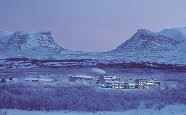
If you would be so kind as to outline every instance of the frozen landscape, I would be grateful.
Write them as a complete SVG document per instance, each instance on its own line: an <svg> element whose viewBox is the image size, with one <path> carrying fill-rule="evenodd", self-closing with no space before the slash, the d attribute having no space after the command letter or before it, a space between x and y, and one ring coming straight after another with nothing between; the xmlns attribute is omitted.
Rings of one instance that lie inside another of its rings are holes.
<svg viewBox="0 0 186 115"><path fill-rule="evenodd" d="M121 112L122 111L116 112L83 112L67 111L46 111L48 112L44 111L32 111L16 110L5 110L5 109L0 111L0 115L34 115L32 114L37 115L65 115L63 114L68 115L185 115L186 111L186 107L183 105L174 105L172 106L168 106L159 111L159 110L154 109L150 109L140 108L138 109L125 111Z"/></svg>
<svg viewBox="0 0 186 115"><path fill-rule="evenodd" d="M51 32L11 32L1 31L0 34L0 92L0 114L4 115L45 114L55 114L53 115L64 114L71 115L75 114L106 115L116 114L137 115L179 115L186 115L186 92L185 94L186 86L186 28L175 28L171 29L167 29L160 32L151 32L150 30L142 29L138 30L129 40L123 43L115 49L110 51L101 53L91 52L72 51L59 46L53 39ZM69 82L69 75L85 75L90 76L97 80L101 74L106 74L112 76L118 76L122 81L127 82L134 81L137 79L155 79L160 81L161 86L157 88L147 89L131 89L101 88L95 83L84 82L80 81L76 82Z"/></svg>
<svg viewBox="0 0 186 115"><path fill-rule="evenodd" d="M99 53L92 53L77 51L73 51L63 48L55 43L51 34L51 32L12 32L0 31L0 44L1 58L0 63L1 68L11 68L26 67L24 68L39 66L49 66L54 67L73 66L111 66L134 67L142 67L147 66L161 68L176 68L185 69L186 61L186 56L185 54L186 48L185 44L186 40L186 28L175 28L171 29L167 29L160 32L152 32L149 30L144 29L140 29L127 41L123 43L115 49L107 52Z"/></svg>

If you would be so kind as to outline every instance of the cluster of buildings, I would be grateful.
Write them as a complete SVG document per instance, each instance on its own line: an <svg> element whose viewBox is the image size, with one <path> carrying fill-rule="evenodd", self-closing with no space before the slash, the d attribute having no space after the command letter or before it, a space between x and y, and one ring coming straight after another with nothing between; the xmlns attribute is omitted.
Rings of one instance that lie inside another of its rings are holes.
<svg viewBox="0 0 186 115"><path fill-rule="evenodd" d="M160 86L160 81L151 79L152 80L144 79L137 79L133 81L121 81L121 79L119 77L115 76L111 76L103 75L101 76L97 79L96 80L91 76L81 75L71 75L73 76L69 76L69 81L72 82L80 81L83 82L81 81L88 82L93 82L95 81L96 83L97 84L103 88L107 88L120 89L142 89L159 88Z"/></svg>
<svg viewBox="0 0 186 115"><path fill-rule="evenodd" d="M160 82L159 80L155 80L151 79L152 80L144 79L136 79L132 81L133 80L123 81L119 78L121 77L115 76L103 75L99 76L96 80L94 76L81 75L70 75L69 77L69 81L71 82L75 82L80 81L78 82L94 83L101 87L101 88L105 88L122 89L144 89L159 88L160 86ZM48 78L43 76L40 76L36 77L29 77L24 79L25 81L29 82L53 82L57 80L50 78ZM19 79L11 77L9 78L0 78L0 82L2 83L12 81L16 81ZM170 86L174 86L172 85L167 85Z"/></svg>

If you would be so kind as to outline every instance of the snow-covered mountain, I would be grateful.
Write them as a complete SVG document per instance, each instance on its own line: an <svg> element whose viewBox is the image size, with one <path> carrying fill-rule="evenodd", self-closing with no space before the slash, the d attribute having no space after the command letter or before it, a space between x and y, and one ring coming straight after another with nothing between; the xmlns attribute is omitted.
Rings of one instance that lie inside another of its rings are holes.
<svg viewBox="0 0 186 115"><path fill-rule="evenodd" d="M1 58L14 57L20 57L39 58L43 58L47 57L49 58L59 54L61 51L65 50L65 49L56 44L53 39L50 32L11 32L1 31L0 34L0 53Z"/></svg>
<svg viewBox="0 0 186 115"><path fill-rule="evenodd" d="M174 28L172 29L167 29L160 32L151 32L150 30L142 29L138 30L131 38L116 48L115 50L111 51L113 54L114 55L119 55L117 56L128 62L148 62L152 63L169 64L186 64L186 28Z"/></svg>
<svg viewBox="0 0 186 115"><path fill-rule="evenodd" d="M91 54L95 55L95 53L89 53L78 51L73 51L66 49L63 48L56 43L53 38L51 34L51 32L24 32L20 31L12 32L4 31L0 31L0 59L13 58L22 58L41 59L58 59L56 60L65 59L91 59L95 57ZM100 53L96 53L96 55L98 54Z"/></svg>
<svg viewBox="0 0 186 115"><path fill-rule="evenodd" d="M91 66L104 65L115 65L124 66L132 64L149 64L153 66L153 64L169 65L169 64L173 65L186 66L186 28L175 28L171 29L166 29L162 31L158 32L153 32L149 30L143 29L139 29L130 39L123 43L115 49L111 51L100 53L92 53L73 51L67 50L56 44L52 37L50 32L8 32L0 31L0 59L3 59L3 61L0 61L0 66L5 66L9 67L13 65L18 65L22 64L24 66L29 66L34 64L38 66L63 66L70 65L75 66L73 65L80 66L87 65ZM14 58L23 58L23 62L19 59Z"/></svg>

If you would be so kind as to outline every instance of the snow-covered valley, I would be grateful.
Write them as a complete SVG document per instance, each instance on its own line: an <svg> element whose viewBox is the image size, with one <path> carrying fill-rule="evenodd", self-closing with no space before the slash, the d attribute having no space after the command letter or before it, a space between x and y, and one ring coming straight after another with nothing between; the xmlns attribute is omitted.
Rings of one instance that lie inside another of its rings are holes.
<svg viewBox="0 0 186 115"><path fill-rule="evenodd" d="M115 49L111 51L101 53L91 52L72 51L64 48L55 43L50 32L0 32L0 78L6 78L15 77L21 80L17 82L0 83L0 87L1 91L0 96L0 108L7 108L0 110L2 114L7 111L6 115L18 115L18 113L25 114L67 114L71 115L75 114L106 115L116 114L145 115L149 114L154 115L178 115L185 115L186 93L185 95L186 83L186 71L185 73L186 65L186 28L175 28L161 31L162 32L153 32L143 29L138 30L129 40L123 43ZM141 78L151 79L157 79L163 82L167 82L177 87L163 89L137 90L109 90L97 87L93 85L78 83L79 84L68 83L68 75L76 74L96 76L90 70L93 68L100 68L106 71L110 75L115 75L120 77L124 81ZM22 79L40 76L57 80L57 82L51 83L42 83L38 82L34 83L30 82L26 82ZM93 112L74 112L72 111L95 111ZM42 110L48 110L51 112L42 112ZM144 103L144 107L139 108ZM32 111L22 111L24 110L34 110ZM24 109L22 110L11 110L16 109ZM56 110L63 110L60 112L54 110Z"/></svg>

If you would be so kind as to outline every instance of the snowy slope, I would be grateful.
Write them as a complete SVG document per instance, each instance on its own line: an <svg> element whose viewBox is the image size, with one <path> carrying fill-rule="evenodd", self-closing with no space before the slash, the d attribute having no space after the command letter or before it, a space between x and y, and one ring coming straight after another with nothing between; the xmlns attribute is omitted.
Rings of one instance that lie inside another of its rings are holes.
<svg viewBox="0 0 186 115"><path fill-rule="evenodd" d="M100 54L101 53L89 53L78 51L71 51L63 48L56 43L53 39L51 32L25 32L15 31L17 32L0 31L0 59L13 58L22 58L41 59L88 59L86 58L91 59Z"/></svg>
<svg viewBox="0 0 186 115"><path fill-rule="evenodd" d="M143 29L139 29L130 39L123 43L114 50L106 52L100 53L93 53L73 51L68 50L61 47L55 43L50 32L12 32L0 31L0 59L13 58L19 58L21 57L35 59L46 59L44 60L53 59L57 60L72 59L85 59L94 60L93 64L98 63L128 63L132 62L137 63L142 63L146 62L151 63L165 64L186 65L186 28L175 28L171 29L166 29L162 31L158 32L153 32L149 30ZM82 64L80 60L78 63Z"/></svg>
<svg viewBox="0 0 186 115"><path fill-rule="evenodd" d="M55 43L52 37L50 32L7 32L1 31L0 34L0 44L1 58L6 57L4 58L11 57L28 57L33 58L52 57L60 53L63 50L65 50Z"/></svg>
<svg viewBox="0 0 186 115"><path fill-rule="evenodd" d="M151 30L142 29L138 30L129 40L122 44L114 50L112 51L113 55L119 55L119 57L126 61L133 62L147 62L165 64L186 64L186 28L176 28L172 29L167 29L160 32L156 32L156 33L149 31Z"/></svg>
<svg viewBox="0 0 186 115"><path fill-rule="evenodd" d="M171 106L166 106L166 107L160 110L156 109L150 109L142 108L136 109L125 111L111 112L107 111L103 112L85 112L69 111L32 111L16 110L7 110L9 109L0 110L0 114L4 115L6 112L6 115L185 115L186 113L186 106L184 105L169 105Z"/></svg>

